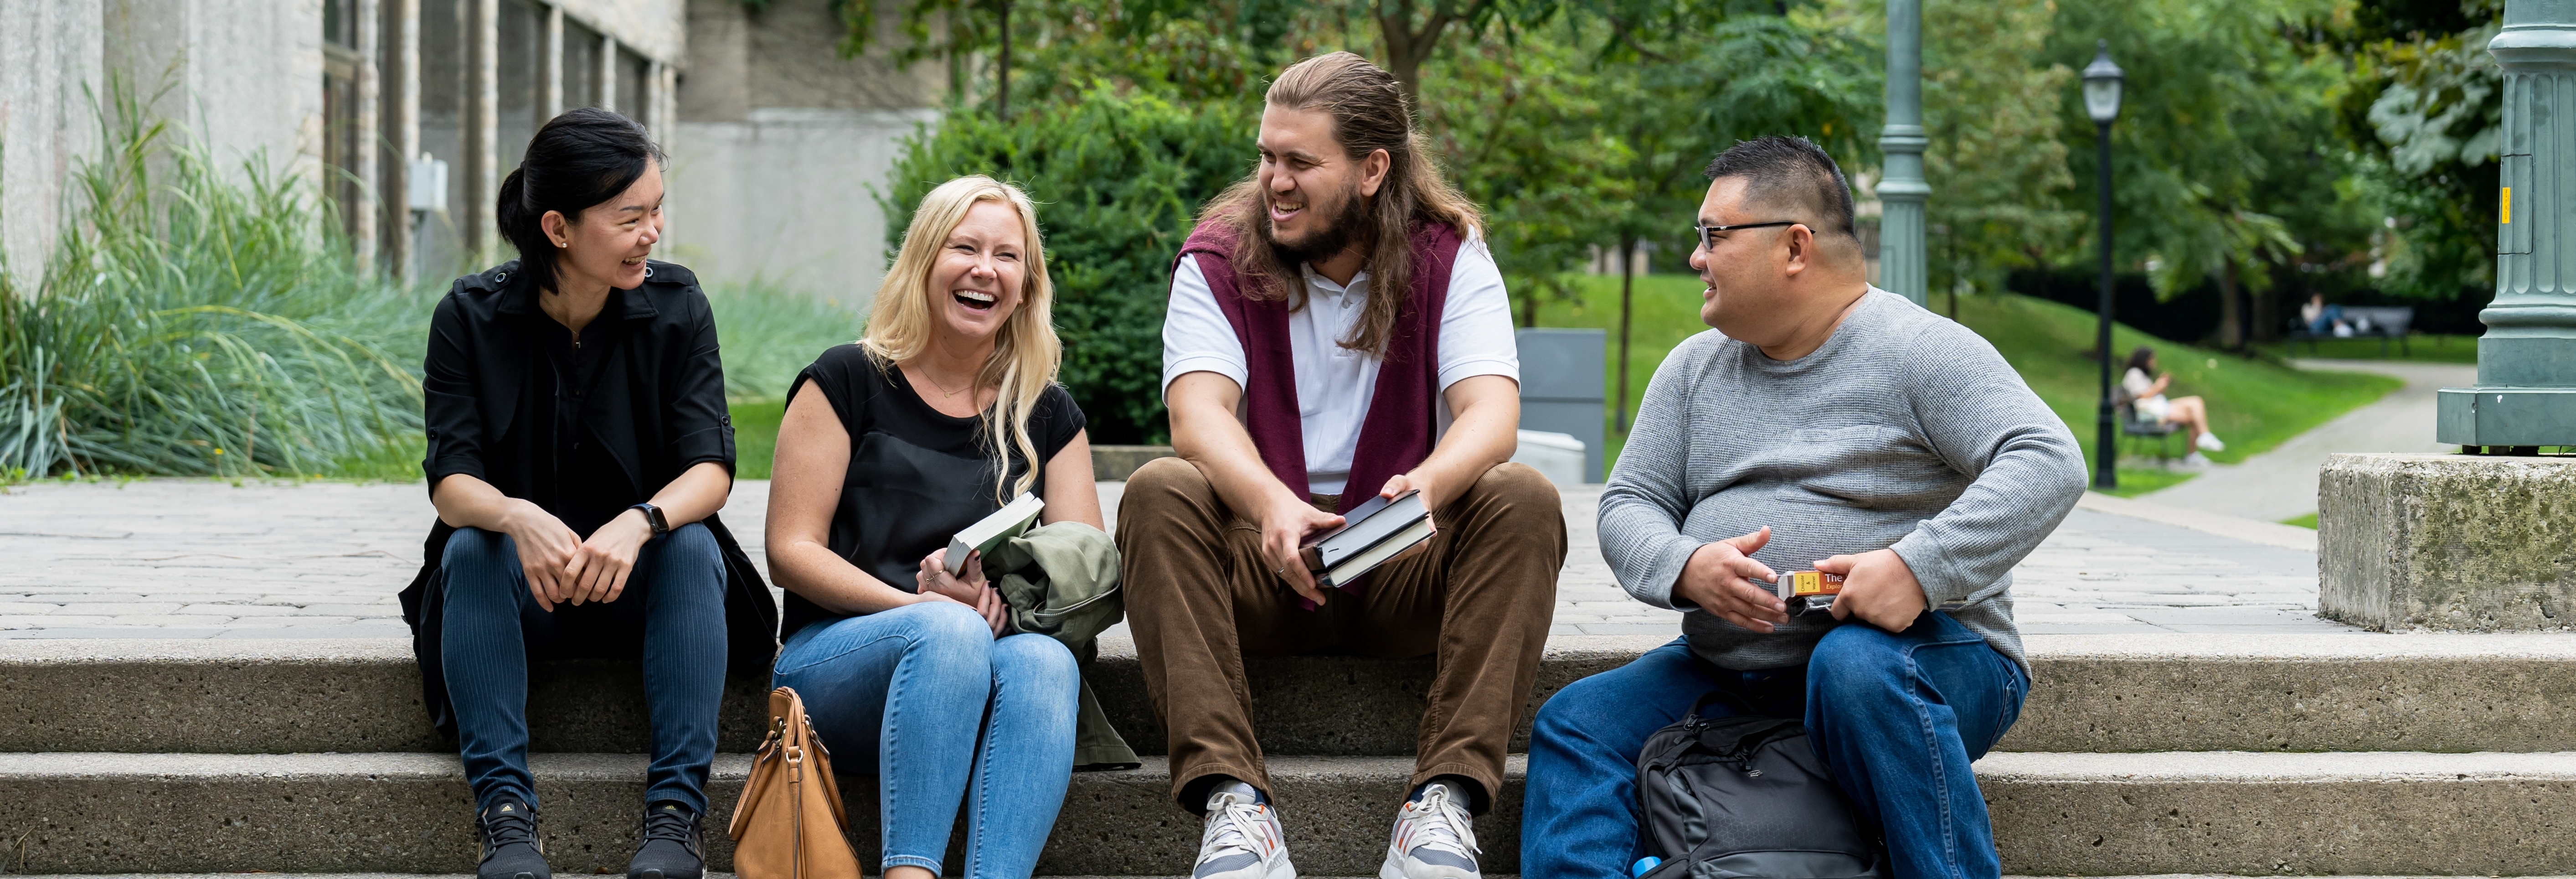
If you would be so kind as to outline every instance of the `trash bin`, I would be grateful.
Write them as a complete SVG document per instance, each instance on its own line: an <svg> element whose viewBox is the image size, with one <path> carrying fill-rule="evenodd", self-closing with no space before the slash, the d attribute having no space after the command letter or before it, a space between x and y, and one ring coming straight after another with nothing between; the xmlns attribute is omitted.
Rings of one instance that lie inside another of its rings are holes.
<svg viewBox="0 0 2576 879"><path fill-rule="evenodd" d="M1564 435L1582 444L1583 459L1580 480L1586 483L1603 482L1603 454L1606 416L1604 382L1606 363L1606 331L1597 329L1523 328L1516 335L1520 368L1521 430Z"/></svg>
<svg viewBox="0 0 2576 879"><path fill-rule="evenodd" d="M1527 430L1519 430L1517 448L1511 460L1534 468L1556 485L1562 487L1580 486L1587 482L1587 446L1582 441L1564 433Z"/></svg>

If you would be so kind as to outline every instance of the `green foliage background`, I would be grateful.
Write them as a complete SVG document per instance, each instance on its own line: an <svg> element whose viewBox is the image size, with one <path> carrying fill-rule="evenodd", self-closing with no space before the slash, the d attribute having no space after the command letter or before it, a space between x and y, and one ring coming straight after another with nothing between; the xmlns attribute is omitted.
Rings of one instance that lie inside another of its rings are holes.
<svg viewBox="0 0 2576 879"><path fill-rule="evenodd" d="M1254 118L1236 103L1181 104L1150 93L1094 87L1071 101L1032 109L1005 123L980 115L952 115L937 131L914 137L897 161L889 189L880 200L888 219L888 255L899 250L914 208L929 189L963 174L985 174L1020 185L1037 199L1048 267L1056 292L1054 320L1066 350L1060 377L1090 420L1090 440L1096 444L1162 443L1166 437L1160 393L1162 316L1168 296L1170 266L1202 203L1246 172Z"/></svg>

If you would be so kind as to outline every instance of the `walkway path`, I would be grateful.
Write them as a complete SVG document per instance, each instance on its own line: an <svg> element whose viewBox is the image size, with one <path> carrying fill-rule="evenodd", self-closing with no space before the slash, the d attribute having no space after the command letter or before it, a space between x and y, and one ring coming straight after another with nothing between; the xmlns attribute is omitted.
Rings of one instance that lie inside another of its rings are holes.
<svg viewBox="0 0 2576 879"><path fill-rule="evenodd" d="M2471 365L2375 360L2296 360L2301 368L2381 373L2405 380L2408 384L2380 400L2352 411L2237 464L2212 466L2199 477L2139 498L2159 504L2275 522L2317 511L2317 474L2328 452L2405 452L2450 451L2452 447L2433 442L2437 388L2474 385L2476 368Z"/></svg>
<svg viewBox="0 0 2576 879"><path fill-rule="evenodd" d="M408 637L395 596L417 571L423 539L433 514L419 485L231 484L188 480L149 480L126 483L36 483L0 495L0 637L305 638ZM2201 513L2091 497L2016 572L2017 615L2028 633L2275 632L2357 631L2315 618L2316 564L2313 549L2280 537L2304 532ZM1565 492L1570 556L1560 581L1554 635L1666 634L1676 632L1678 614L1640 604L1626 596L1601 560L1593 529L1599 489ZM737 487L726 521L761 561L760 534L768 483L748 480ZM1114 509L1119 483L1103 483L1104 501Z"/></svg>

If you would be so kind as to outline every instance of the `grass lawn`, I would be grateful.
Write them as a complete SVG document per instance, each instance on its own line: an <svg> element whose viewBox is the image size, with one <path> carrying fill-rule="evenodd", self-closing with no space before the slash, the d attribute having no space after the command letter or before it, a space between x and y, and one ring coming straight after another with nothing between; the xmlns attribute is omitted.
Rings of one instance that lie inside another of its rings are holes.
<svg viewBox="0 0 2576 879"><path fill-rule="evenodd" d="M2318 526L2319 513L2311 512L2298 517L2282 520L2281 524L2291 525L2315 530Z"/></svg>
<svg viewBox="0 0 2576 879"><path fill-rule="evenodd" d="M2171 396L2199 395L2209 400L2215 432L2229 443L2227 451L2209 456L2220 462L2238 462L2400 387L2396 378L2349 373L2300 371L2261 360L2249 360L2156 339L2122 325L2115 329L2114 350L2124 352L2144 343L2159 348L2161 365L2173 375ZM2092 313L2056 303L2010 294L1961 297L1959 320L1994 343L2007 360L2073 431L2085 449L2089 472L2098 399L2098 365L2091 352L2096 325ZM1690 275L1653 275L1636 278L1633 306L1628 404L1632 412L1656 366L1679 341L1705 329L1697 317L1700 283ZM1542 303L1538 314L1541 326L1606 328L1612 332L1605 396L1616 395L1618 277L1587 276L1576 279L1580 300ZM2132 496L2186 481L2193 472L2159 467L2145 449L2133 449L2134 457L2120 469L2118 495ZM1613 430L1605 460L1614 460L1625 439ZM2181 441L2170 442L2179 455ZM2417 345L2418 354L2433 346Z"/></svg>
<svg viewBox="0 0 2576 879"><path fill-rule="evenodd" d="M2285 342L2265 346L2266 350L2280 350L2292 357L2364 360L2380 359L2467 364L2476 364L2477 336L2414 334L2406 340L2403 348L2394 340L2390 341L2386 355L2381 355L2380 342L2377 338L2334 338L2317 340L2313 350L2308 342L2292 344Z"/></svg>

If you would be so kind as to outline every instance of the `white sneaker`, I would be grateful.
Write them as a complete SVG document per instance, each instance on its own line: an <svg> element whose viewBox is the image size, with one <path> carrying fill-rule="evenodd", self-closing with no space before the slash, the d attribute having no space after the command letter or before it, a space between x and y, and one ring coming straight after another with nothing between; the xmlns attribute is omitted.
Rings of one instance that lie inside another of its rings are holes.
<svg viewBox="0 0 2576 879"><path fill-rule="evenodd" d="M1420 799L1404 805L1395 822L1387 856L1380 872L1380 879L1481 879L1474 855L1481 853L1472 831L1472 819L1456 791L1443 782L1428 785Z"/></svg>
<svg viewBox="0 0 2576 879"><path fill-rule="evenodd" d="M1274 810L1258 802L1247 786L1233 790L1220 790L1208 800L1201 847L1192 875L1194 879L1296 879L1297 874L1284 847L1284 836Z"/></svg>
<svg viewBox="0 0 2576 879"><path fill-rule="evenodd" d="M2208 467L2213 463L2198 451L2192 451L2182 458L2182 464L2191 467Z"/></svg>
<svg viewBox="0 0 2576 879"><path fill-rule="evenodd" d="M2200 450L2208 452L2220 452L2225 450L2225 444L2211 433L2203 432L2198 436L2196 444Z"/></svg>

